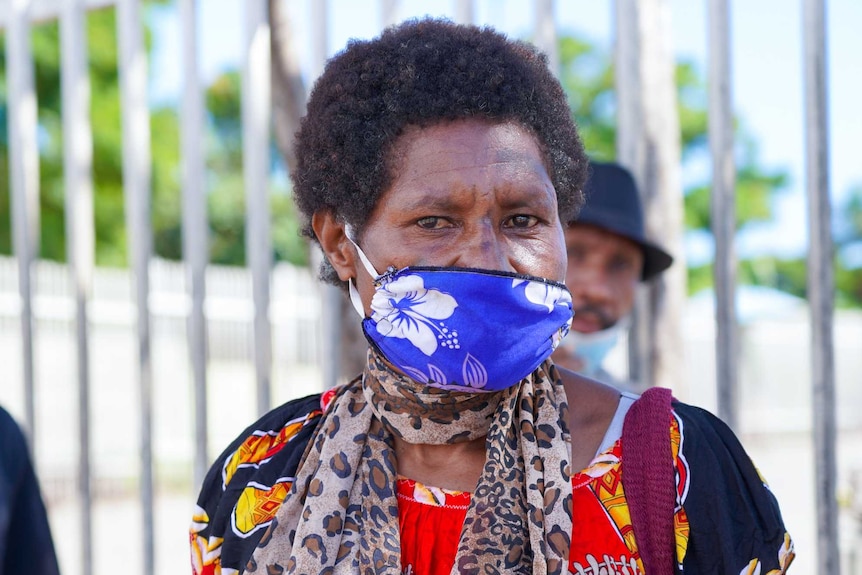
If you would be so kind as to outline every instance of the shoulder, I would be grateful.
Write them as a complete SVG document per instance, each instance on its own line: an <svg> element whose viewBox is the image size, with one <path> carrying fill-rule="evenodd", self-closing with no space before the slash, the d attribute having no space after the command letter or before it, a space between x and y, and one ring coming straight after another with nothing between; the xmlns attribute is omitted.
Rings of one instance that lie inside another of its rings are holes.
<svg viewBox="0 0 862 575"><path fill-rule="evenodd" d="M674 527L678 559L686 572L751 573L755 572L784 573L793 558L793 545L783 523L777 501L735 434L724 422L706 410L673 400L668 422L656 419L668 417L666 397L651 395L647 399L662 397L662 401L647 401L639 411L641 420L632 427L632 433L624 433L622 444L623 483L627 486L628 505L647 511L663 508L675 499ZM656 438L669 432L670 438L667 460L673 462L673 470L668 476L674 478L676 492L667 501L663 473L650 464L662 456L661 452L669 444ZM635 520L635 534L639 528Z"/></svg>
<svg viewBox="0 0 862 575"><path fill-rule="evenodd" d="M710 450L710 457L735 459L750 465L751 461L739 439L727 424L714 414L702 408L674 400L672 404L675 425L679 426L679 432L684 439L688 441L689 445L685 447L685 451L691 453L708 445L714 446Z"/></svg>
<svg viewBox="0 0 862 575"><path fill-rule="evenodd" d="M709 499L709 490L716 488L739 494L755 507L759 515L780 521L777 505L765 482L738 437L725 422L705 409L680 402L673 402L672 436L675 454L691 469L691 483L712 484L702 495ZM695 490L690 496L692 502L696 500L699 490Z"/></svg>
<svg viewBox="0 0 862 575"><path fill-rule="evenodd" d="M793 545L784 525L777 501L737 436L722 420L706 410L680 402L673 402L672 442L677 465L678 502L685 511L690 528L691 546L699 551L686 554L685 568L696 572L716 562L724 562L727 572L738 572L747 566L757 566L765 572L783 573L793 558ZM734 554L728 555L725 549L735 549Z"/></svg>
<svg viewBox="0 0 862 575"><path fill-rule="evenodd" d="M269 526L291 486L308 444L333 392L309 396L286 403L270 411L244 430L219 456L212 465L201 487L190 533L193 569L196 574L214 572L214 565L239 570Z"/></svg>
<svg viewBox="0 0 862 575"><path fill-rule="evenodd" d="M619 405L622 393L614 387L586 377L565 368L557 368L566 393L568 408L568 422L572 440L572 469L582 469L587 467L601 445Z"/></svg>
<svg viewBox="0 0 862 575"><path fill-rule="evenodd" d="M616 411L622 392L614 386L587 377L567 369L558 367L558 372L565 388L570 415L570 422L573 434L580 429L585 429L597 424L607 426Z"/></svg>
<svg viewBox="0 0 862 575"><path fill-rule="evenodd" d="M707 498L711 489L725 489L758 497L768 493L763 480L739 439L726 423L705 409L674 400L672 404L671 434L673 453L678 466L682 465L689 469L689 477L693 484L710 484L703 494ZM695 501L700 490L696 489L690 496L689 502Z"/></svg>
<svg viewBox="0 0 862 575"><path fill-rule="evenodd" d="M235 438L216 460L209 472L204 485L205 490L211 483L220 483L223 490L227 490L238 472L243 469L260 469L268 465L278 456L282 456L287 452L302 452L312 429L323 412L323 394L316 394L291 401L275 408L253 423Z"/></svg>

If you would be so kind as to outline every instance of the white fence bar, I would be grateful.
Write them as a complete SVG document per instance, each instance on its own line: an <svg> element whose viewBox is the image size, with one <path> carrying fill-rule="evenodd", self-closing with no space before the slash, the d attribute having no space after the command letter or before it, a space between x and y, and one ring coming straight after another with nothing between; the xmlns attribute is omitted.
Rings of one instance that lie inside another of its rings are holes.
<svg viewBox="0 0 862 575"><path fill-rule="evenodd" d="M255 362L257 381L257 408L261 415L271 408L272 337L269 317L272 252L268 182L270 163L270 73L270 31L267 0L244 0L245 14L245 52L243 64L242 92L243 157L246 204L246 255L253 279Z"/></svg>
<svg viewBox="0 0 862 575"><path fill-rule="evenodd" d="M395 24L398 22L398 16L399 0L381 0L380 4L381 8L381 20L382 28L385 28Z"/></svg>
<svg viewBox="0 0 862 575"><path fill-rule="evenodd" d="M615 86L617 97L617 126L616 153L619 162L630 169L634 168L638 158L639 134L643 131L640 98L642 91L639 55L640 49L640 37L637 10L637 3L630 0L614 0L615 22ZM647 346L649 339L649 309L644 300L642 290L638 290L632 313L632 323L628 338L629 347L628 354L628 378L642 388L651 387L652 357Z"/></svg>
<svg viewBox="0 0 862 575"><path fill-rule="evenodd" d="M558 42L554 13L555 11L555 4L554 0L536 0L534 3L534 14L535 18L534 27L534 44L547 55L549 68L555 77L559 77L560 69Z"/></svg>
<svg viewBox="0 0 862 575"><path fill-rule="evenodd" d="M311 50L312 74L312 83L323 71L327 60L328 52L328 42L329 38L328 31L328 2L324 0L317 2L313 2L311 8L312 47Z"/></svg>
<svg viewBox="0 0 862 575"><path fill-rule="evenodd" d="M474 0L456 0L455 11L455 21L461 24L475 24L475 5Z"/></svg>
<svg viewBox="0 0 862 575"><path fill-rule="evenodd" d="M31 450L34 444L36 424L35 407L32 293L31 268L39 249L39 165L37 135L37 99L35 90L32 54L30 44L30 0L13 0L7 5L9 21L6 39L9 104L8 130L13 239L14 249L18 262L18 277L21 312L22 351L25 406L25 425L30 438Z"/></svg>
<svg viewBox="0 0 862 575"><path fill-rule="evenodd" d="M321 310L320 348L323 352L322 357L323 386L327 389L337 386L342 373L342 357L343 353L342 340L343 329L342 304L343 295L338 287L320 283L322 305ZM328 53L328 2L322 1L313 3L311 16L313 33L312 56L312 76L316 79L324 70ZM310 261L316 274L323 257L319 247L313 244Z"/></svg>
<svg viewBox="0 0 862 575"><path fill-rule="evenodd" d="M90 376L88 311L92 290L94 259L94 217L92 172L93 164L93 141L90 120L90 87L87 60L86 9L84 0L66 0L61 17L61 68L64 157L65 207L67 257L75 307L75 333L77 360L79 458L78 469L79 473L78 490L80 499L82 556L82 574L89 575L93 572L92 499L90 423Z"/></svg>
<svg viewBox="0 0 862 575"><path fill-rule="evenodd" d="M738 430L738 354L736 308L737 261L735 251L735 188L736 172L734 158L734 127L731 78L731 38L729 18L729 0L710 0L708 22L709 54L709 139L712 162L711 219L715 244L714 277L716 331L716 378L718 415L732 428Z"/></svg>
<svg viewBox="0 0 862 575"><path fill-rule="evenodd" d="M137 327L141 429L141 474L140 481L143 527L143 574L150 575L154 574L154 492L152 444L152 367L150 317L148 305L150 287L149 280L149 265L152 239L150 217L151 162L149 118L147 100L147 56L143 39L142 4L137 0L119 0L117 4L117 21L119 44L119 68L123 137L123 178L130 261L133 272L137 313Z"/></svg>
<svg viewBox="0 0 862 575"><path fill-rule="evenodd" d="M194 386L194 427L195 433L194 486L202 484L208 465L207 404L207 356L206 322L204 315L205 275L208 258L208 229L207 206L204 185L205 173L204 140L204 104L203 89L198 68L197 25L196 0L181 0L180 5L182 30L184 83L182 104L181 129L183 182L183 252L186 265L187 288L191 297L191 308L187 325L190 356Z"/></svg>
<svg viewBox="0 0 862 575"><path fill-rule="evenodd" d="M829 156L825 0L803 0L803 24L806 158L806 183L808 203L809 250L808 255L808 298L811 314L813 402L813 424L815 455L815 480L818 546L818 574L840 575L838 516L836 493L836 439L835 378L833 332L834 294L834 253L832 239L829 191Z"/></svg>

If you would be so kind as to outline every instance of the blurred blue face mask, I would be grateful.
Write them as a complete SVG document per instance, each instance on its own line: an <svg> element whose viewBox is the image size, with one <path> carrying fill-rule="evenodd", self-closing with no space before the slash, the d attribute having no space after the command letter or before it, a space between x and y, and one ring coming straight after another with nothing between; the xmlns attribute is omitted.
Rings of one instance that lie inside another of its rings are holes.
<svg viewBox="0 0 862 575"><path fill-rule="evenodd" d="M621 334L627 329L628 321L620 320L615 324L605 329L590 333L582 333L572 330L561 343L560 347L578 358L584 364L579 372L589 376L594 376L599 370L608 354L617 344Z"/></svg>
<svg viewBox="0 0 862 575"><path fill-rule="evenodd" d="M370 344L395 367L416 381L437 388L466 392L494 392L516 385L548 358L568 331L572 318L572 298L564 284L540 278L511 273L448 267L408 267L398 270L391 267L383 274L378 273L362 251L354 242L363 265L374 281L375 291L371 304L371 318L365 317L365 310L353 281L349 282L351 301L363 320L363 330Z"/></svg>

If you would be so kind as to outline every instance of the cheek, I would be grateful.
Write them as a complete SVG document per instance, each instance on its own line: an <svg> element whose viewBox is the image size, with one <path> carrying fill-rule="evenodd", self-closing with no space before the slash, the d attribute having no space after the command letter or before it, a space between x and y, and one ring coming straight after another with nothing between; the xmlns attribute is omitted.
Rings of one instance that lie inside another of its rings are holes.
<svg viewBox="0 0 862 575"><path fill-rule="evenodd" d="M604 274L601 265L597 265L594 259L577 256L568 256L566 262L566 269L565 271L566 283L571 286L578 286L588 282L603 281Z"/></svg>
<svg viewBox="0 0 862 575"><path fill-rule="evenodd" d="M561 283L565 283L567 270L567 258L564 244L560 242L549 241L544 243L529 250L529 253L525 259L529 261L529 269L521 270L517 270L519 272L556 281Z"/></svg>
<svg viewBox="0 0 862 575"><path fill-rule="evenodd" d="M364 269L357 270L357 274L353 279L360 296L365 315L370 317L371 313L371 304L375 291L372 279Z"/></svg>
<svg viewBox="0 0 862 575"><path fill-rule="evenodd" d="M561 227L558 232L548 246L546 257L549 264L549 272L544 277L565 283L569 260L563 231Z"/></svg>
<svg viewBox="0 0 862 575"><path fill-rule="evenodd" d="M561 253L555 258L554 267L555 276L547 276L552 278L564 284L566 280L567 268L567 260L564 247Z"/></svg>
<svg viewBox="0 0 862 575"><path fill-rule="evenodd" d="M614 281L614 289L615 297L622 314L627 313L633 306L638 284L638 280L627 277Z"/></svg>

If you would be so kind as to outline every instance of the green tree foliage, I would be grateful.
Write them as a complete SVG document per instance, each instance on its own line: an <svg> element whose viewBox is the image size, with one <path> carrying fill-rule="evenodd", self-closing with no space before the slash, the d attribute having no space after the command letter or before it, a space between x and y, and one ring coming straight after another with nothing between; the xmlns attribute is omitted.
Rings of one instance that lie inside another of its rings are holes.
<svg viewBox="0 0 862 575"><path fill-rule="evenodd" d="M587 150L594 159L611 162L615 157L616 125L616 102L614 86L614 69L610 55L595 44L576 36L569 35L559 38L559 50L561 70L561 82L568 96L570 106ZM706 145L707 118L703 82L692 63L685 62L677 63L676 72L683 157Z"/></svg>
<svg viewBox="0 0 862 575"><path fill-rule="evenodd" d="M592 157L599 160L612 160L615 156L616 125L613 63L609 55L594 44L574 36L564 36L560 41L561 81L569 96L569 101L587 149ZM774 218L773 203L775 196L785 190L790 179L785 170L769 170L760 163L757 144L737 119L736 134L737 187L736 192L737 231L753 224L767 222ZM708 125L706 85L702 75L693 63L682 61L676 67L678 110L680 120L682 162L706 158L708 153ZM804 260L797 258L782 260L771 255L742 260L739 267L739 281L744 284L765 285L804 297L806 289L806 266ZM710 183L705 180L684 189L685 222L687 230L711 234ZM858 271L847 270L839 265L836 277L840 302L859 306L862 301L862 280ZM692 294L714 284L711 264L688 267L688 289ZM862 252L862 190L853 205L841 210L855 221L856 239Z"/></svg>
<svg viewBox="0 0 862 575"><path fill-rule="evenodd" d="M592 157L602 160L612 160L615 156L616 126L615 118L614 71L610 56L595 45L575 37L567 36L560 40L561 80L569 96L570 105L583 137L585 146ZM759 164L756 143L745 131L737 128L737 138L741 144L737 154L738 164L737 209L738 229L752 222L771 220L773 216L770 199L787 184L787 174L781 171L769 172ZM684 161L696 154L705 152L708 146L707 129L706 90L704 80L691 62L679 62L676 67L678 110L680 119L682 156ZM709 204L710 186L706 183L684 190L686 226L690 229L708 231L711 225Z"/></svg>
<svg viewBox="0 0 862 575"><path fill-rule="evenodd" d="M837 209L836 236L836 244L838 255L838 265L836 272L837 304L856 307L862 306L862 182L850 189L845 199Z"/></svg>
<svg viewBox="0 0 862 575"><path fill-rule="evenodd" d="M211 258L214 263L241 264L245 262L245 207L242 167L241 82L238 71L232 70L222 74L211 84L206 93L206 100L211 128L208 143L207 166L210 189L208 200L212 233ZM308 259L308 246L300 237L298 220L288 188L283 166L279 161L279 153L272 142L269 155L273 159L272 170L276 176L272 178L271 186L273 191L270 197L270 206L272 218L272 239L275 259L306 266Z"/></svg>
<svg viewBox="0 0 862 575"><path fill-rule="evenodd" d="M114 9L92 11L87 18L87 29L93 141L94 220L96 243L97 265L122 266L127 264L127 246L122 179L122 134L117 62L118 52ZM236 73L221 76L207 92L207 101L211 108L208 141L208 195L210 228L211 262L239 265L244 263L244 213L239 79ZM55 22L33 26L31 38L38 105L40 172L40 258L65 261L63 153L60 74L59 25ZM168 105L150 111L152 168L151 218L154 252L161 257L179 260L182 256L180 153L180 129L176 110ZM305 243L300 237L284 177L274 184L272 197L274 258L301 264L307 260ZM5 70L5 38L0 34L0 254L12 253L7 127L7 96Z"/></svg>
<svg viewBox="0 0 862 575"><path fill-rule="evenodd" d="M748 224L756 222L767 222L773 219L773 215L771 203L776 193L786 188L789 176L783 171L766 172L759 164L756 143L749 137L744 135L736 137L742 140L738 146L742 151L737 156L743 159L741 165L737 166L736 203L736 227L738 231ZM687 228L706 231L711 229L712 224L710 204L711 188L707 183L686 189L686 203L685 222Z"/></svg>
<svg viewBox="0 0 862 575"><path fill-rule="evenodd" d="M585 147L593 158L605 161L613 160L615 156L616 125L613 69L608 56L597 47L583 39L573 36L562 36L559 41L559 54L561 70L561 82L565 90Z"/></svg>
<svg viewBox="0 0 862 575"><path fill-rule="evenodd" d="M87 28L93 145L94 222L96 245L96 260L99 265L125 265L127 255L122 180L121 110L119 96L115 10L108 9L91 12L87 19ZM62 117L61 112L62 95L60 81L59 23L55 21L33 27L31 37L39 123L40 212L41 218L40 257L61 261L65 260L65 242ZM176 184L172 183L166 163L179 158L176 139L166 138L154 146L153 203L157 207L154 222L157 235L166 227L165 208L176 194ZM6 239L9 234L9 179L6 171L0 183L0 252L11 253L11 245ZM154 135L159 138L176 131L176 121L167 110L157 110L152 114L151 127ZM0 148L0 160L8 171L8 148L5 139ZM8 105L5 90L0 94L0 107L5 111ZM0 57L5 62L5 43ZM168 218L168 227L175 222ZM6 135L6 125L1 127Z"/></svg>

